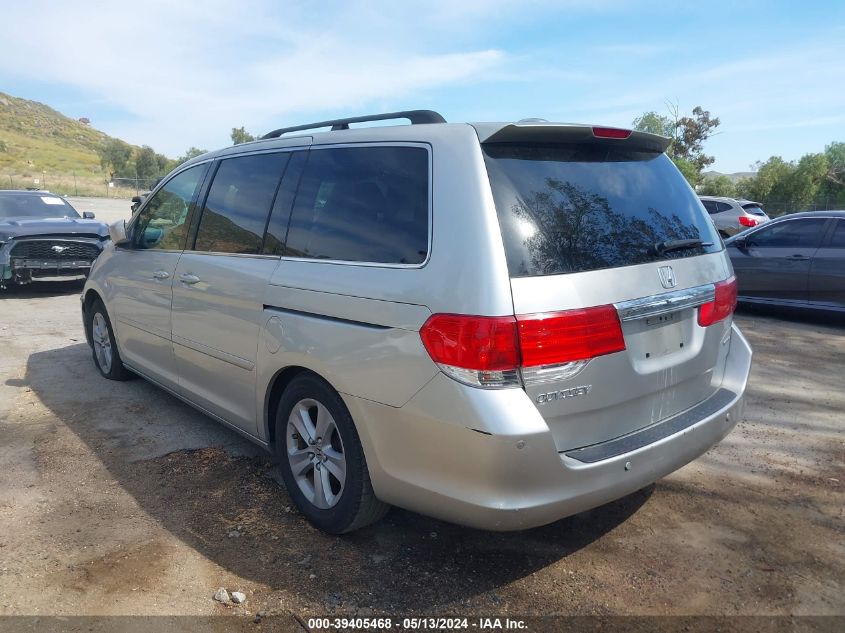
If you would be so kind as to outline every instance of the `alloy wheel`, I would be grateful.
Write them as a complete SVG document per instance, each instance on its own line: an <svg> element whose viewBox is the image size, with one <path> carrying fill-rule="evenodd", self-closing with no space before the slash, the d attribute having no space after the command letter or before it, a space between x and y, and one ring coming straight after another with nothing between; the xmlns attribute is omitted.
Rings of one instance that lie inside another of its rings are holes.
<svg viewBox="0 0 845 633"><path fill-rule="evenodd" d="M108 374L111 369L112 363L112 355L111 340L109 334L107 322L102 314L98 312L94 314L92 321L92 338L94 346L94 351L100 368L104 373Z"/></svg>
<svg viewBox="0 0 845 633"><path fill-rule="evenodd" d="M346 481L346 460L342 441L335 420L327 408L315 399L302 399L293 406L288 420L286 445L288 461L295 481L306 498L311 504L320 509L327 509L336 505L340 500Z"/></svg>

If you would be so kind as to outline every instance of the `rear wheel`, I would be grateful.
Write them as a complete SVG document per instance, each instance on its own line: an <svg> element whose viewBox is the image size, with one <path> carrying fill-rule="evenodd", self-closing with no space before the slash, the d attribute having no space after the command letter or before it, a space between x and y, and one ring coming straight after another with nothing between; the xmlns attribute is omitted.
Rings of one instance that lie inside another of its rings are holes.
<svg viewBox="0 0 845 633"><path fill-rule="evenodd" d="M278 407L276 423L275 446L286 487L293 501L302 514L317 527L329 533L338 534L352 531L373 523L383 517L390 507L375 498L360 440L350 414L337 392L323 380L313 374L303 374L293 380L284 393Z"/></svg>
<svg viewBox="0 0 845 633"><path fill-rule="evenodd" d="M92 351L95 364L102 375L109 380L123 381L131 378L131 374L123 365L118 349L110 321L104 305L101 300L96 299L87 312L86 324L92 345Z"/></svg>

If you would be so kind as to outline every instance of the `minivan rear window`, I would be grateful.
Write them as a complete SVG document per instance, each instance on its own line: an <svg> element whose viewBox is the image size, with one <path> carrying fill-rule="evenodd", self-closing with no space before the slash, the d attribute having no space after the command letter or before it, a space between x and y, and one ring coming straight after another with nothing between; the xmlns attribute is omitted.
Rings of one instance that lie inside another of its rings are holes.
<svg viewBox="0 0 845 633"><path fill-rule="evenodd" d="M599 144L534 145L508 144L485 144L483 149L506 252L511 277L552 275L634 265L655 261L693 256L722 250L721 242L712 223L686 181L666 155L610 148ZM665 251L655 246L668 241L699 239L705 244L696 248Z"/></svg>

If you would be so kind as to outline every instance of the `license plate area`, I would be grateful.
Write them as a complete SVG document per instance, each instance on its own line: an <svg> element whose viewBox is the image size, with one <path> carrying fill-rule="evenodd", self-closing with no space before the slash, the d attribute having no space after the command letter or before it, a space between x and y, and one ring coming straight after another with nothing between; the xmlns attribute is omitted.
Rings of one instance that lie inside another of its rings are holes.
<svg viewBox="0 0 845 633"><path fill-rule="evenodd" d="M683 362L694 355L696 345L700 346L701 341L695 342L694 333L695 309L685 309L627 321L623 325L626 347L632 363L639 372L647 373Z"/></svg>
<svg viewBox="0 0 845 633"><path fill-rule="evenodd" d="M649 317L645 319L646 325L651 326L658 326L666 324L672 322L676 321L677 312L668 313Z"/></svg>
<svg viewBox="0 0 845 633"><path fill-rule="evenodd" d="M44 270L71 269L90 268L92 264L92 260L80 259L58 259L54 260L22 259L12 259L12 269L29 269Z"/></svg>

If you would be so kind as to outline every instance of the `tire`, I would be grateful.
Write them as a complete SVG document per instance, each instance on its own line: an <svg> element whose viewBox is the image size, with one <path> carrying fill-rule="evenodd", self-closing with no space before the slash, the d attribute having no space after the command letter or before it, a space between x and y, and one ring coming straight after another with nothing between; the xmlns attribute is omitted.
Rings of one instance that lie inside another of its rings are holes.
<svg viewBox="0 0 845 633"><path fill-rule="evenodd" d="M101 300L97 298L86 313L85 326L91 343L93 360L101 375L109 380L122 381L130 379L132 375L123 364L119 352L111 323L104 305Z"/></svg>
<svg viewBox="0 0 845 633"><path fill-rule="evenodd" d="M341 534L356 530L376 522L386 514L390 506L378 500L374 493L360 440L350 414L337 392L321 378L309 373L295 377L283 393L277 411L275 431L275 450L282 476L289 494L299 511L316 527L331 534Z"/></svg>

